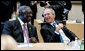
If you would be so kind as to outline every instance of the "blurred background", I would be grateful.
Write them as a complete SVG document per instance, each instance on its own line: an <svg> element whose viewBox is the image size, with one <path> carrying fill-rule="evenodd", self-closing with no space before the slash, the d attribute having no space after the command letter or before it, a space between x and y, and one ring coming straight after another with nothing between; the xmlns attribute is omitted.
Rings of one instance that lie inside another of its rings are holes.
<svg viewBox="0 0 85 51"><path fill-rule="evenodd" d="M81 19L82 22L84 22L84 15L82 11L82 1L71 1L72 5L72 7L70 11L69 12L68 17L68 21L75 21L77 19ZM42 16L42 12L44 9L44 7L41 7L40 4L37 4L37 11L38 9L37 15L36 17L38 17L35 19L44 20ZM17 2L17 9L20 5L20 2ZM15 19L14 13L12 16L12 19Z"/></svg>

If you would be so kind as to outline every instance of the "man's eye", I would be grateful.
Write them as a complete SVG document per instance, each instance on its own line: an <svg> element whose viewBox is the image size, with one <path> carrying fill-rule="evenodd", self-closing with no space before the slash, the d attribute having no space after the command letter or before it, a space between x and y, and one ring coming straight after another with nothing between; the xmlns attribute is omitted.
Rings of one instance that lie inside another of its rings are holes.
<svg viewBox="0 0 85 51"><path fill-rule="evenodd" d="M44 15L46 16L47 15L51 15L49 13L47 14Z"/></svg>

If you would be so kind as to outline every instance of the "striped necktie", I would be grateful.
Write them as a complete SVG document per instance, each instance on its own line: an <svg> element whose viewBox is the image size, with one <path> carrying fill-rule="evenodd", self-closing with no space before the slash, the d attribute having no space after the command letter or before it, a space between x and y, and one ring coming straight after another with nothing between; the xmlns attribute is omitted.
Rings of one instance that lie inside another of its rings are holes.
<svg viewBox="0 0 85 51"><path fill-rule="evenodd" d="M23 24L24 32L23 30L24 34L24 35L26 38L27 43L31 42L29 41L29 37L28 32L26 28L26 24Z"/></svg>

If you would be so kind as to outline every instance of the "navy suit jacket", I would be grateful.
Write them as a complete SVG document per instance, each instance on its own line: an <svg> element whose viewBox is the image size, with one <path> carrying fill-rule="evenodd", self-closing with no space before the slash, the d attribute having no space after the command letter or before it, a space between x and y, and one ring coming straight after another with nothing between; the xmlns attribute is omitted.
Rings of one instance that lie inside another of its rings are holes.
<svg viewBox="0 0 85 51"><path fill-rule="evenodd" d="M23 32L22 28L18 19L17 20L11 21L9 21L5 22L5 24L3 30L3 34L8 34L12 36L16 41L22 43L20 42L24 42ZM29 38L34 37L38 40L37 32L35 27L33 25L27 24L28 31L29 33L29 37L31 37Z"/></svg>
<svg viewBox="0 0 85 51"><path fill-rule="evenodd" d="M40 25L42 26L40 32L41 30L41 34L43 38L44 42L61 42L60 37L60 35L56 34L54 29L53 26L48 23L45 23ZM70 40L71 41L75 40L75 37L77 37L74 33L69 30L64 26L62 30L63 30L65 34ZM57 24L60 22L56 21Z"/></svg>

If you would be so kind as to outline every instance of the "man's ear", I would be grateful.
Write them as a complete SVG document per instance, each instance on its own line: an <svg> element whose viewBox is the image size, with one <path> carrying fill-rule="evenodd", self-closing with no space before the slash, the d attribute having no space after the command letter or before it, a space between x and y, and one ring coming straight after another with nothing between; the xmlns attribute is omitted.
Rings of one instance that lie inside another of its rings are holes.
<svg viewBox="0 0 85 51"><path fill-rule="evenodd" d="M53 13L55 19L56 16L55 13L54 15Z"/></svg>
<svg viewBox="0 0 85 51"><path fill-rule="evenodd" d="M56 18L56 13L55 16Z"/></svg>

